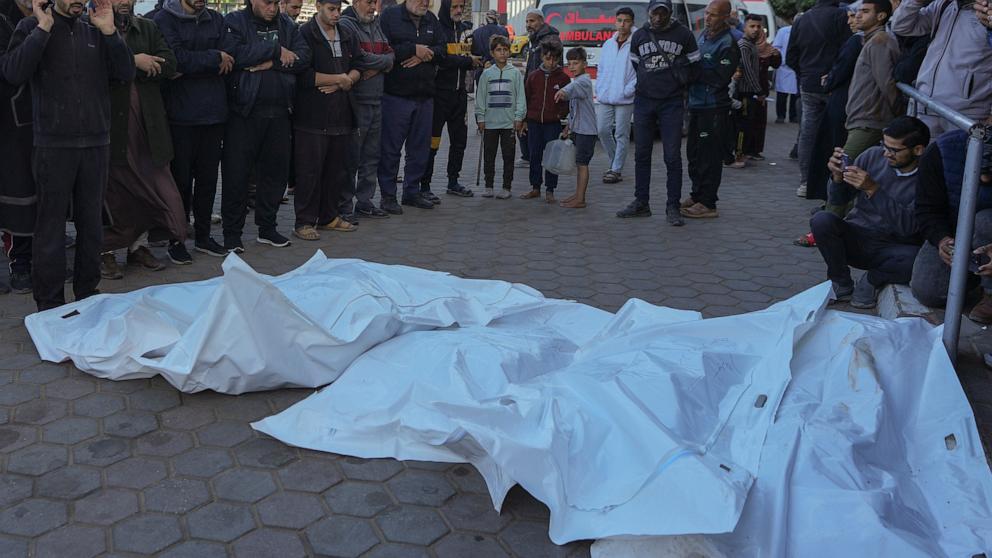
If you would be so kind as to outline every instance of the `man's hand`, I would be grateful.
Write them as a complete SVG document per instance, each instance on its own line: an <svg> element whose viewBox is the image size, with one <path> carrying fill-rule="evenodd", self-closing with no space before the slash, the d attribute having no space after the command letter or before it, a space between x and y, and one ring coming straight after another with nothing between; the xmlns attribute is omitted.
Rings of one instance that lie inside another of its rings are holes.
<svg viewBox="0 0 992 558"><path fill-rule="evenodd" d="M482 58L479 56L471 55L470 57L472 60L472 67L475 68L479 68L482 64Z"/></svg>
<svg viewBox="0 0 992 558"><path fill-rule="evenodd" d="M229 73L233 70L234 58L229 54L223 51L220 51L220 58L219 75L225 75Z"/></svg>
<svg viewBox="0 0 992 558"><path fill-rule="evenodd" d="M513 127L515 132L518 136L522 135L523 123L522 121L514 121L513 123Z"/></svg>
<svg viewBox="0 0 992 558"><path fill-rule="evenodd" d="M992 244L988 244L978 248L973 251L973 255L984 255L992 257ZM992 261L983 265L978 268L978 275L985 276L992 276Z"/></svg>
<svg viewBox="0 0 992 558"><path fill-rule="evenodd" d="M561 139L566 139L569 137L570 133L570 127L567 125L565 125L560 136Z"/></svg>
<svg viewBox="0 0 992 558"><path fill-rule="evenodd" d="M284 67L292 67L297 60L298 60L298 56L293 51L289 50L284 47L281 47L280 58L281 65Z"/></svg>
<svg viewBox="0 0 992 558"><path fill-rule="evenodd" d="M351 79L347 74L340 74L339 85L340 89L344 91L348 91L352 88L354 84Z"/></svg>
<svg viewBox="0 0 992 558"><path fill-rule="evenodd" d="M88 13L91 24L98 29L104 35L108 36L116 33L116 29L114 21L114 16L110 0L94 0L95 9L88 9Z"/></svg>
<svg viewBox="0 0 992 558"><path fill-rule="evenodd" d="M761 95L756 97L756 101L762 106L766 104L767 97L763 95Z"/></svg>
<svg viewBox="0 0 992 558"><path fill-rule="evenodd" d="M362 72L361 80L366 80L371 79L380 73L378 70L369 69Z"/></svg>
<svg viewBox="0 0 992 558"><path fill-rule="evenodd" d="M337 85L327 85L325 86L319 86L317 89L322 93L326 94L330 94L339 91L340 87Z"/></svg>
<svg viewBox="0 0 992 558"><path fill-rule="evenodd" d="M954 252L954 237L945 237L938 243L938 253L940 258L946 265L951 266Z"/></svg>
<svg viewBox="0 0 992 558"><path fill-rule="evenodd" d="M424 62L422 59L416 56L413 56L406 60L401 63L401 66L405 68L411 68L416 66Z"/></svg>
<svg viewBox="0 0 992 558"><path fill-rule="evenodd" d="M820 81L820 85L825 88L829 75L830 74L825 74L821 76Z"/></svg>
<svg viewBox="0 0 992 558"><path fill-rule="evenodd" d="M134 55L134 61L137 68L152 77L159 75L161 72L161 64L166 60L163 58L142 53Z"/></svg>
<svg viewBox="0 0 992 558"><path fill-rule="evenodd" d="M269 70L273 67L274 63L270 60L246 69L250 72L255 72Z"/></svg>
<svg viewBox="0 0 992 558"><path fill-rule="evenodd" d="M841 182L844 180L843 171L843 160L844 152L843 148L837 147L834 151L829 160L827 166L832 175L834 182Z"/></svg>
<svg viewBox="0 0 992 558"><path fill-rule="evenodd" d="M868 172L858 167L852 165L847 167L843 174L844 181L859 190L865 192L870 198L878 189L878 185L871 177Z"/></svg>
<svg viewBox="0 0 992 558"><path fill-rule="evenodd" d="M47 32L51 30L54 20L51 11L52 7L45 8L46 0L33 0L33 14L37 19L38 23L38 27Z"/></svg>
<svg viewBox="0 0 992 558"><path fill-rule="evenodd" d="M429 61L433 59L434 55L433 51L429 48L427 46L418 44L416 48L415 56L425 62Z"/></svg>
<svg viewBox="0 0 992 558"><path fill-rule="evenodd" d="M529 126L527 122L523 122L520 129L518 133L521 137L525 136L528 134Z"/></svg>
<svg viewBox="0 0 992 558"><path fill-rule="evenodd" d="M555 102L561 102L565 100L567 100L567 95L564 89L559 89L555 94L554 98Z"/></svg>
<svg viewBox="0 0 992 558"><path fill-rule="evenodd" d="M485 126L485 122L483 121L477 121L477 124L479 133L484 132L486 128Z"/></svg>
<svg viewBox="0 0 992 558"><path fill-rule="evenodd" d="M987 28L992 29L992 6L988 0L976 0L974 7L977 19L981 24Z"/></svg>

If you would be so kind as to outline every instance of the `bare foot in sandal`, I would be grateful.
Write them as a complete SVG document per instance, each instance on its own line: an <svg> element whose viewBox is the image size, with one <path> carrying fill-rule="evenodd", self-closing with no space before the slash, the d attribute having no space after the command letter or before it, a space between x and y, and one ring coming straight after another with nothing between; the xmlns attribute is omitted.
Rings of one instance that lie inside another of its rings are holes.
<svg viewBox="0 0 992 558"><path fill-rule="evenodd" d="M576 198L576 194L572 194L574 195L569 196L562 200L561 204L565 204L573 202Z"/></svg>
<svg viewBox="0 0 992 558"><path fill-rule="evenodd" d="M559 204L562 208L578 209L585 208L586 206L585 202L577 199L571 199L573 200L564 201Z"/></svg>

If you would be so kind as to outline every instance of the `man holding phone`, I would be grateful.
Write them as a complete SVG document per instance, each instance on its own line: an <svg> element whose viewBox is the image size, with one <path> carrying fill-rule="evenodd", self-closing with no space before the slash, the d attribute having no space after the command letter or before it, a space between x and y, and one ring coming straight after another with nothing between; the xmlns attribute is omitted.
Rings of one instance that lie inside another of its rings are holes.
<svg viewBox="0 0 992 558"><path fill-rule="evenodd" d="M919 248L915 211L919 161L930 140L929 130L923 122L913 117L902 116L893 119L884 130L882 145L865 150L852 164L844 166L844 149L836 148L828 164L835 185L846 184L858 190L853 208L844 219L828 211L817 212L810 221L811 229L827 267L827 274L833 285L834 295L838 301L848 301L855 308L869 309L877 306L877 291L887 283L908 283ZM856 283L851 279L851 266L867 271Z"/></svg>
<svg viewBox="0 0 992 558"><path fill-rule="evenodd" d="M3 67L4 77L13 85L30 82L33 107L34 137L33 171L38 197L38 207L33 244L33 282L36 305L41 312L65 304L65 219L70 209L77 230L73 290L77 300L96 294L100 278L103 194L107 183L110 151L110 82L131 81L135 75L134 58L116 28L110 0L95 0L87 10L82 0L55 0L53 5L44 0L34 0L33 16L24 18L15 29ZM79 19L88 10L89 23Z"/></svg>

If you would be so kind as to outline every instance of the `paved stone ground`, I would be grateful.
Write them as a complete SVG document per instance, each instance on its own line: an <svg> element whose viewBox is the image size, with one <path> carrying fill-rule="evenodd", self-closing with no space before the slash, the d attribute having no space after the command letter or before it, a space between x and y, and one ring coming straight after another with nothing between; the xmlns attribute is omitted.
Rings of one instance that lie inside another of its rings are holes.
<svg viewBox="0 0 992 558"><path fill-rule="evenodd" d="M0 557L117 555L291 557L309 555L396 557L587 556L588 542L556 547L547 538L548 509L521 490L515 488L500 514L492 510L481 477L469 466L358 459L293 449L250 430L249 422L279 411L308 395L311 390L286 390L235 397L212 394L183 395L158 379L122 382L98 381L70 366L40 363L21 319L34 309L29 296L0 296ZM718 316L757 310L819 283L825 272L817 252L791 246L791 239L805 231L811 202L794 197L798 166L785 158L797 131L793 125L769 125L768 160L743 171L726 170L719 219L670 228L661 214L649 219L617 220L613 213L629 201L633 187L632 155L621 185L605 185L593 180L587 210L564 210L540 201L444 198L442 207L429 211L409 209L403 217L363 222L358 233L327 233L322 240L281 249L257 245L249 234L245 259L259 271L276 274L291 270L321 248L330 256L412 265L477 278L493 278L526 283L553 297L571 298L613 311L630 297ZM155 273L129 268L125 280L100 285L105 292L120 292L155 284L206 278L220 274L220 261L202 256L192 265ZM992 416L992 381L982 367L963 379L981 416ZM470 137L464 182L473 182L479 138ZM663 213L663 166L658 154L655 175L656 211ZM605 158L596 154L592 177L602 176ZM291 207L283 206L279 222L291 224ZM525 171L517 169L519 193L526 189ZM566 177L559 190L566 196L575 186Z"/></svg>

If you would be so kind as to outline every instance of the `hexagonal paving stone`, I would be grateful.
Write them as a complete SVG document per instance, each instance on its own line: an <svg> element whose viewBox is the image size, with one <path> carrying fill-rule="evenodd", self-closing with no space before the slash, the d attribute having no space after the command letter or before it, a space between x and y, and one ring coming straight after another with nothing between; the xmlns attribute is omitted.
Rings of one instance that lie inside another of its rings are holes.
<svg viewBox="0 0 992 558"><path fill-rule="evenodd" d="M448 471L448 477L458 488L460 492L467 493L489 494L485 481L475 468L469 465L457 465Z"/></svg>
<svg viewBox="0 0 992 558"><path fill-rule="evenodd" d="M122 411L103 419L104 431L107 435L130 438L135 438L153 431L158 428L158 423L155 415L138 411Z"/></svg>
<svg viewBox="0 0 992 558"><path fill-rule="evenodd" d="M10 422L10 410L6 408L0 408L0 425L6 424Z"/></svg>
<svg viewBox="0 0 992 558"><path fill-rule="evenodd" d="M325 500L335 513L371 518L384 509L392 505L393 501L380 484L376 483L365 483L346 481L328 490L324 495Z"/></svg>
<svg viewBox="0 0 992 558"><path fill-rule="evenodd" d="M403 470L403 465L398 461L391 459L365 459L354 457L347 457L339 461L339 465L346 478L354 480L379 481L384 481L394 476Z"/></svg>
<svg viewBox="0 0 992 558"><path fill-rule="evenodd" d="M167 473L164 461L136 457L132 457L114 464L106 469L107 485L138 489L143 489L166 477Z"/></svg>
<svg viewBox="0 0 992 558"><path fill-rule="evenodd" d="M299 458L293 449L276 440L259 438L246 442L236 448L235 453L239 463L243 466L263 468L279 468L287 465Z"/></svg>
<svg viewBox="0 0 992 558"><path fill-rule="evenodd" d="M235 557L254 558L301 558L308 555L298 536L289 533L267 529L258 529L246 535L233 544L234 553Z"/></svg>
<svg viewBox="0 0 992 558"><path fill-rule="evenodd" d="M524 521L515 521L498 536L510 549L514 554L521 556L532 556L563 557L568 555L568 548L556 545L549 538L547 524Z"/></svg>
<svg viewBox="0 0 992 558"><path fill-rule="evenodd" d="M7 385L0 389L0 405L9 406L15 406L38 398L40 390L37 385L27 384L13 384Z"/></svg>
<svg viewBox="0 0 992 558"><path fill-rule="evenodd" d="M211 500L207 486L203 481L192 479L167 479L154 486L144 490L144 505L147 510L170 513L183 514Z"/></svg>
<svg viewBox="0 0 992 558"><path fill-rule="evenodd" d="M119 489L106 489L94 493L74 503L74 519L79 522L106 526L117 522L138 512L138 499L135 493Z"/></svg>
<svg viewBox="0 0 992 558"><path fill-rule="evenodd" d="M161 412L180 405L180 398L178 393L174 390L152 389L143 389L128 395L127 400L130 408L136 410L155 412Z"/></svg>
<svg viewBox="0 0 992 558"><path fill-rule="evenodd" d="M201 428L196 432L197 438L201 444L206 445L224 447L233 447L251 438L253 434L252 429L246 424L230 421L220 421Z"/></svg>
<svg viewBox="0 0 992 558"><path fill-rule="evenodd" d="M100 387L100 392L127 394L135 392L149 386L149 380L141 379L135 379L133 380L114 380L116 381L102 383Z"/></svg>
<svg viewBox="0 0 992 558"><path fill-rule="evenodd" d="M265 394L247 394L236 396L228 396L221 399L213 407L219 419L229 419L245 421L254 421L263 418L272 414L272 411L268 404Z"/></svg>
<svg viewBox="0 0 992 558"><path fill-rule="evenodd" d="M18 376L18 381L23 383L42 384L46 384L62 378L66 377L68 373L68 369L64 366L48 363L43 363L26 369L20 372Z"/></svg>
<svg viewBox="0 0 992 558"><path fill-rule="evenodd" d="M210 448L194 448L172 459L173 467L177 474L183 475L210 478L234 465L227 451Z"/></svg>
<svg viewBox="0 0 992 558"><path fill-rule="evenodd" d="M130 456L130 447L126 439L103 437L86 441L74 447L73 454L75 463L98 466L105 466L124 459Z"/></svg>
<svg viewBox="0 0 992 558"><path fill-rule="evenodd" d="M276 486L270 473L243 469L234 469L218 475L212 482L215 494L222 499L251 503L258 501L276 491Z"/></svg>
<svg viewBox="0 0 992 558"><path fill-rule="evenodd" d="M65 447L42 444L36 444L14 452L10 455L7 466L7 472L38 476L63 466L68 462L68 453Z"/></svg>
<svg viewBox="0 0 992 558"><path fill-rule="evenodd" d="M388 543L384 543L377 546L363 558L428 558L428 554L426 550L421 547Z"/></svg>
<svg viewBox="0 0 992 558"><path fill-rule="evenodd" d="M461 558L465 557L480 558L504 558L510 556L499 544L494 537L467 533L454 533L446 537L433 547L438 558Z"/></svg>
<svg viewBox="0 0 992 558"><path fill-rule="evenodd" d="M67 520L67 512L65 503L36 499L29 499L0 512L0 532L28 537L34 537L65 524Z"/></svg>
<svg viewBox="0 0 992 558"><path fill-rule="evenodd" d="M310 494L296 493L280 493L272 496L258 504L256 508L263 524L268 526L300 529L323 517L325 513L318 497Z"/></svg>
<svg viewBox="0 0 992 558"><path fill-rule="evenodd" d="M299 461L279 470L278 474L283 487L287 489L319 493L340 482L343 478L334 462L326 460L310 458L304 458Z"/></svg>
<svg viewBox="0 0 992 558"><path fill-rule="evenodd" d="M435 510L408 506L390 508L374 518L388 541L424 545L430 545L450 531Z"/></svg>
<svg viewBox="0 0 992 558"><path fill-rule="evenodd" d="M4 536L0 536L0 556L23 557L28 555L28 543L27 541Z"/></svg>
<svg viewBox="0 0 992 558"><path fill-rule="evenodd" d="M390 491L398 501L402 503L432 506L438 507L455 494L454 490L443 474L437 472L408 470L402 472L386 483Z"/></svg>
<svg viewBox="0 0 992 558"><path fill-rule="evenodd" d="M8 474L0 474L0 508L6 507L28 497L32 494L32 488L33 482L30 478Z"/></svg>
<svg viewBox="0 0 992 558"><path fill-rule="evenodd" d="M190 535L194 537L223 542L230 542L256 527L251 512L247 507L231 505L222 503L212 503L188 515L187 520Z"/></svg>
<svg viewBox="0 0 992 558"><path fill-rule="evenodd" d="M363 520L345 517L332 517L323 520L306 529L306 536L314 550L319 554L344 557L358 557L380 542L378 537L370 524Z"/></svg>
<svg viewBox="0 0 992 558"><path fill-rule="evenodd" d="M97 422L93 419L80 417L65 417L45 426L42 432L42 439L47 442L62 444L72 445L96 436L99 431Z"/></svg>
<svg viewBox="0 0 992 558"><path fill-rule="evenodd" d="M181 407L167 411L161 415L162 425L164 427L180 430L193 430L214 422L216 419L213 412L210 408L183 406Z"/></svg>
<svg viewBox="0 0 992 558"><path fill-rule="evenodd" d="M189 433L183 432L164 430L160 430L146 434L137 439L135 452L142 455L166 457L171 457L179 454L193 447L193 438Z"/></svg>
<svg viewBox="0 0 992 558"><path fill-rule="evenodd" d="M13 355L0 360L0 369L7 370L16 370L30 367L39 363L40 361L37 355L33 352L24 352Z"/></svg>
<svg viewBox="0 0 992 558"><path fill-rule="evenodd" d="M16 408L14 414L14 423L34 425L43 425L65 416L67 411L67 404L63 401L52 399L39 399L21 405Z"/></svg>
<svg viewBox="0 0 992 558"><path fill-rule="evenodd" d="M150 554L155 553L181 540L182 532L177 518L168 516L148 515L140 515L117 524L113 529L114 548L118 550L143 554Z"/></svg>
<svg viewBox="0 0 992 558"><path fill-rule="evenodd" d="M87 377L70 377L49 384L45 386L45 392L46 396L62 399L71 400L79 399L85 395L93 393L96 389L95 381L91 378Z"/></svg>
<svg viewBox="0 0 992 558"><path fill-rule="evenodd" d="M456 530L461 529L495 534L504 528L513 519L510 513L501 514L493 508L492 501L488 495L476 494L459 494L442 507L441 512Z"/></svg>
<svg viewBox="0 0 992 558"><path fill-rule="evenodd" d="M90 558L96 556L105 551L106 545L104 532L98 528L79 525L66 525L43 536L37 541L35 556L39 558Z"/></svg>
<svg viewBox="0 0 992 558"><path fill-rule="evenodd" d="M511 513L518 518L546 520L550 517L550 512L547 506L535 498L529 493L518 485L511 489L506 498L503 507L503 513Z"/></svg>
<svg viewBox="0 0 992 558"><path fill-rule="evenodd" d="M56 499L74 500L82 497L91 492L100 488L101 482L99 470L80 466L69 466L51 472L39 478L37 482L38 496Z"/></svg>
<svg viewBox="0 0 992 558"><path fill-rule="evenodd" d="M125 408L125 404L122 396L114 394L102 393L96 393L81 398L73 402L73 411L75 415L98 418L109 416Z"/></svg>
<svg viewBox="0 0 992 558"><path fill-rule="evenodd" d="M228 554L223 544L203 541L186 541L169 549L169 550L158 555L158 558L227 558Z"/></svg>
<svg viewBox="0 0 992 558"><path fill-rule="evenodd" d="M19 450L35 442L37 436L36 429L30 427L18 426L5 426L0 428L0 452L9 453Z"/></svg>

